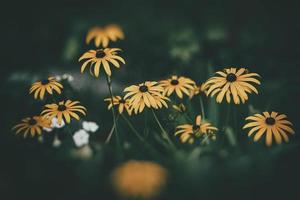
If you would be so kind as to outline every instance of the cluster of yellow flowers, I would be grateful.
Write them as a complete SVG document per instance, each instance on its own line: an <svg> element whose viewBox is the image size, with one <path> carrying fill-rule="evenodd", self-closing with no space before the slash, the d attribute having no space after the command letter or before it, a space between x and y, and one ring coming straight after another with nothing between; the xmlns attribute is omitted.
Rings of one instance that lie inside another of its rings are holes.
<svg viewBox="0 0 300 200"><path fill-rule="evenodd" d="M104 100L109 103L108 108L118 107L119 114L122 114L125 109L129 115L140 113L146 108L157 109L168 107L169 97L174 93L177 97L181 99L186 95L191 99L196 95L203 94L207 96L215 97L217 103L221 103L225 98L227 103L244 104L248 99L248 95L254 93L259 94L254 84L261 85L258 79L260 75L256 73L251 73L245 68L229 67L215 73L216 75L210 78L201 85L197 85L192 79L182 76L178 76L174 75L167 79L159 81L146 81L143 83L132 85L124 89L125 96L113 96ZM287 133L294 133L294 131L288 126L292 124L286 120L286 115L279 115L275 112L270 113L264 111L263 115L259 114L245 119L250 120L256 121L247 124L242 128L248 128L253 127L248 134L250 136L256 131L254 141L259 140L262 135L266 133L266 143L269 147L272 143L272 136L274 135L275 141L279 144L283 141L288 141ZM122 51L118 48L104 48L106 49L91 50L82 55L79 60L87 59L80 68L82 73L90 62L90 72L97 77L99 76L99 69L102 65L108 76L111 76L110 63L119 69L120 65L119 62L125 63L124 59L117 55L117 51ZM213 126L205 120L200 120L205 116L197 115L195 124L186 124L177 126L177 130L175 135L180 135L180 141L194 143L194 138L206 134L211 134L219 129ZM91 41L94 37L96 46L102 44L98 41L108 41L110 37L116 39L116 35L121 36L118 38L125 38L121 29L114 25L113 31L105 32L105 28L93 28L89 33L87 37L87 41ZM103 47L107 46L108 42L103 42Z"/></svg>
<svg viewBox="0 0 300 200"><path fill-rule="evenodd" d="M81 68L81 74L88 68L91 74L98 78L100 74L100 68L104 68L107 79L110 97L103 100L108 103L108 109L112 110L114 119L115 127L116 123L114 108L117 107L118 114L122 115L125 109L129 115L141 113L146 108L153 110L168 108L168 103L171 101L169 97L172 95L181 99L186 95L190 100L196 95L216 97L216 103L221 103L225 98L227 103L244 104L248 99L248 95L254 93L258 94L258 91L254 84L260 85L260 75L256 73L251 73L245 68L228 67L216 72L214 76L205 81L198 86L195 81L187 77L174 75L167 79L156 81L148 81L123 88L124 95L113 95L111 86L112 66L120 68L121 64L125 64L125 60L119 54L121 48L108 48L109 42L124 38L124 34L121 28L117 25L109 25L105 27L94 27L88 33L86 39L87 44L94 40L96 48L87 51L79 58L79 62L83 61ZM287 142L288 138L287 133L294 133L290 123L285 115L274 112L263 112L263 114L256 114L245 119L255 121L248 123L242 128L252 128L247 135L251 136L255 131L254 141L258 140L266 133L266 144L270 146L274 137L276 142L280 144L283 140ZM44 120L50 120L57 116L59 124L64 120L69 124L72 118L79 120L79 115L76 113L86 114L86 109L77 101L66 100L57 103L47 104L41 114L42 118L38 116L24 119L21 124L17 125L18 131L25 130L25 135L30 131L31 135L40 134L43 126L47 127ZM194 124L183 124L176 127L175 135L180 135L181 142L193 143L194 139L206 135L214 134L218 129L209 123L203 114L197 116ZM51 77L46 80L34 83L30 89L30 93L34 93L34 98L44 99L45 93L52 94L55 92L60 94L63 87L55 78ZM180 108L173 105L176 110ZM185 108L183 104L180 109ZM163 133L165 131L161 126Z"/></svg>
<svg viewBox="0 0 300 200"><path fill-rule="evenodd" d="M86 108L81 105L79 101L65 100L67 101L60 101L45 105L43 110L40 115L25 118L20 123L13 127L13 129L17 129L16 133L23 132L25 138L29 132L32 137L36 135L41 135L43 128L51 128L52 124L52 119L57 117L58 124L61 125L63 121L69 123L71 122L71 118L80 119L78 112L86 116ZM47 93L53 95L55 91L59 94L62 94L63 85L57 81L55 77L50 77L44 80L33 83L29 91L30 94L33 93L35 99L40 98L38 99L43 100L46 94Z"/></svg>

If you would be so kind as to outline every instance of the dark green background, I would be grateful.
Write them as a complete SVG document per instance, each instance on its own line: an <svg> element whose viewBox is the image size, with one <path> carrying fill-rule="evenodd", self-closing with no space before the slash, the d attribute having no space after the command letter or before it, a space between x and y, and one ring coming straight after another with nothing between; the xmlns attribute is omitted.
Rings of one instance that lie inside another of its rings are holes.
<svg viewBox="0 0 300 200"><path fill-rule="evenodd" d="M124 159L153 159L167 167L171 173L170 184L161 199L239 198L250 199L265 197L286 197L297 193L299 182L299 126L298 122L299 100L299 51L297 27L299 23L298 4L288 1L213 1L61 1L56 4L49 2L8 2L3 6L1 38L2 59L1 74L1 122L0 145L0 197L7 195L4 199L116 199L108 184L108 175L118 161L112 148L105 147L89 161L80 161L69 158L67 153L72 145L68 144L58 149L54 149L48 144L42 145L31 139L23 139L13 134L9 129L21 118L38 113L43 103L34 101L26 92L35 78L44 78L57 72L79 73L80 65L77 60L80 55L93 45L86 46L84 42L87 30L94 25L102 26L111 23L117 23L123 27L126 39L113 44L125 50L120 54L126 59L126 65L119 71L113 70L113 80L120 88L147 80L158 80L174 73L190 76L199 83L204 81L208 76L208 67L219 70L227 66L245 67L262 75L262 84L259 96L251 97L249 103L261 111L272 110L287 114L296 131L296 135L291 137L291 144L267 149L262 143L254 144L246 137L244 132L239 133L241 144L238 150L219 146L213 147L199 159L188 160L184 158L192 152L193 148L183 148L174 155L162 152L163 158L153 158L139 145L125 153ZM104 95L91 93L91 88L100 83L86 73L81 80L91 79L95 82L88 87L77 90L69 95L80 100L90 111L86 119L99 122L101 131L92 139L101 145L112 123L110 113L103 102ZM176 47L185 49L196 43L199 48L189 59L185 60L171 56L170 49ZM240 106L239 120L243 119L247 112L247 105ZM210 37L212 33L220 34L215 40ZM188 36L180 39L186 32ZM140 123L143 118L136 118ZM244 121L237 121L240 126ZM144 125L137 125L141 130ZM151 129L158 128L154 124ZM222 152L226 154L225 159Z"/></svg>

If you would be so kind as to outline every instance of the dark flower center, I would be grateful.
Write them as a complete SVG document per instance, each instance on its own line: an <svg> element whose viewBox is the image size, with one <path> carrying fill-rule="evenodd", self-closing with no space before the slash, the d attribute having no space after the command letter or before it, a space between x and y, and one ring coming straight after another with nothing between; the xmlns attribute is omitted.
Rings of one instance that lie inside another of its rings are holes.
<svg viewBox="0 0 300 200"><path fill-rule="evenodd" d="M148 91L148 87L144 85L143 85L139 87L140 92L142 92L143 93Z"/></svg>
<svg viewBox="0 0 300 200"><path fill-rule="evenodd" d="M36 125L37 123L37 121L36 120L32 118L32 119L29 120L28 123L30 126Z"/></svg>
<svg viewBox="0 0 300 200"><path fill-rule="evenodd" d="M103 50L99 50L96 52L96 56L97 58L101 58L105 57L106 54L105 53Z"/></svg>
<svg viewBox="0 0 300 200"><path fill-rule="evenodd" d="M192 129L194 130L192 131L198 131L200 127L199 125L193 125Z"/></svg>
<svg viewBox="0 0 300 200"><path fill-rule="evenodd" d="M235 74L231 73L227 75L226 79L228 82L232 82L236 81L237 78Z"/></svg>
<svg viewBox="0 0 300 200"><path fill-rule="evenodd" d="M126 100L123 99L119 100L119 103L125 103L125 101Z"/></svg>
<svg viewBox="0 0 300 200"><path fill-rule="evenodd" d="M66 106L64 105L59 105L58 107L58 111L65 111L66 110Z"/></svg>
<svg viewBox="0 0 300 200"><path fill-rule="evenodd" d="M172 81L171 79L171 84L174 85L178 85L179 81L178 83L178 80L173 79Z"/></svg>
<svg viewBox="0 0 300 200"><path fill-rule="evenodd" d="M275 123L275 119L271 117L269 117L265 119L266 124L270 125L274 125Z"/></svg>
<svg viewBox="0 0 300 200"><path fill-rule="evenodd" d="M46 85L49 84L49 80L47 79L43 80L41 82L42 85Z"/></svg>

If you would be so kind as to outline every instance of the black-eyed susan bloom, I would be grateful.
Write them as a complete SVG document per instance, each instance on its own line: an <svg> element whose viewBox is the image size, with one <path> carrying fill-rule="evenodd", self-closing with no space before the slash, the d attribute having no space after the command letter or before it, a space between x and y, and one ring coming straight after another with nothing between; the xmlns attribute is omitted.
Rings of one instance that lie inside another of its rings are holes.
<svg viewBox="0 0 300 200"><path fill-rule="evenodd" d="M124 92L127 92L125 96L124 95L124 99L129 99L129 103L131 108L133 109L136 114L143 111L145 107L157 109L164 107L168 107L166 101L170 100L162 94L164 90L164 88L157 83L159 82L151 81L147 81L145 82L137 85L133 85L128 87L124 89Z"/></svg>
<svg viewBox="0 0 300 200"><path fill-rule="evenodd" d="M195 84L193 89L189 91L191 92L190 93L189 97L191 100L194 96L204 94L206 96L207 91L208 87L208 85L204 84L197 85Z"/></svg>
<svg viewBox="0 0 300 200"><path fill-rule="evenodd" d="M20 123L13 127L13 130L15 130L18 135L21 131L23 134L25 138L29 133L32 137L36 135L41 135L42 133L43 128L51 128L51 120L44 118L41 116L34 116L32 117L28 117L23 119Z"/></svg>
<svg viewBox="0 0 300 200"><path fill-rule="evenodd" d="M35 99L39 98L42 100L44 97L46 92L52 95L53 94L53 90L57 92L59 94L61 94L61 90L63 89L63 85L57 81L55 77L48 77L50 78L40 81L36 81L38 82L33 83L29 91L30 95L32 93L34 93L34 97Z"/></svg>
<svg viewBox="0 0 300 200"><path fill-rule="evenodd" d="M120 96L113 96L113 98L107 98L103 100L107 102L108 102L108 109L110 109L114 106L117 106L118 107L118 111L121 115L123 113L124 109L126 110L129 115L131 115L132 111L132 110L129 105L129 100L127 99L125 99Z"/></svg>
<svg viewBox="0 0 300 200"><path fill-rule="evenodd" d="M222 71L215 72L218 76L213 77L206 81L205 85L208 89L206 94L212 96L216 95L216 102L221 103L226 96L226 100L229 104L231 101L232 97L235 104L245 103L248 98L248 94L254 93L258 94L257 89L253 85L253 83L260 85L260 81L256 78L261 76L256 73L250 73L244 68L236 69L238 68L226 68Z"/></svg>
<svg viewBox="0 0 300 200"><path fill-rule="evenodd" d="M81 67L81 73L83 73L87 66L88 68L89 66L90 72L91 74L97 77L99 76L101 65L104 69L105 73L109 76L111 76L111 72L110 65L111 64L117 68L120 68L120 62L124 64L125 64L125 60L121 57L117 55L119 50L120 51L122 50L118 48L104 48L106 49L90 50L82 55L79 59L79 61L85 60Z"/></svg>
<svg viewBox="0 0 300 200"><path fill-rule="evenodd" d="M86 115L86 108L81 105L79 101L74 101L68 100L66 101L60 101L58 104L54 103L45 105L45 109L41 113L43 117L51 119L55 117L58 119L58 124L60 125L64 119L65 122L69 123L71 122L71 118L75 118L76 120L80 120L80 118L78 114L76 113L82 113L80 114Z"/></svg>
<svg viewBox="0 0 300 200"><path fill-rule="evenodd" d="M101 45L103 47L107 47L110 41L115 41L119 39L123 39L124 38L124 34L120 26L114 24L110 24L105 27L99 27L99 26L91 28L88 33L86 37L86 42L87 44L91 42L94 39L95 46L98 47Z"/></svg>
<svg viewBox="0 0 300 200"><path fill-rule="evenodd" d="M185 142L192 143L193 143L195 138L203 136L205 134L210 135L217 131L218 129L207 122L203 122L201 119L201 115L199 115L196 117L195 124L186 124L180 125L176 127L177 131L175 132L175 136L178 135L180 135L180 139L182 143L187 143Z"/></svg>
<svg viewBox="0 0 300 200"><path fill-rule="evenodd" d="M158 197L162 190L166 184L167 180L167 172L165 168L158 164L153 162L147 161L139 161L131 160L121 165L114 170L112 174L112 182L116 192L121 196L127 198L150 199Z"/></svg>
<svg viewBox="0 0 300 200"><path fill-rule="evenodd" d="M250 128L252 129L247 133L249 137L253 135L254 133L254 140L255 142L259 140L264 135L266 135L266 139L265 141L267 146L271 146L272 144L273 136L277 144L281 144L283 139L286 143L287 142L289 141L288 134L293 134L295 133L293 129L291 128L292 124L291 122L287 120L287 116L283 114L279 114L276 112L264 112L261 114L256 114L252 116L247 117L246 120L250 120L253 122L250 122L245 125L244 125L243 129Z"/></svg>
<svg viewBox="0 0 300 200"><path fill-rule="evenodd" d="M192 80L188 78L181 76L180 77L176 76L172 76L171 78L164 80L160 81L161 86L163 86L164 90L164 95L169 96L174 92L176 93L179 98L183 98L183 94L185 94L188 96L190 95L190 91L194 88L195 82Z"/></svg>

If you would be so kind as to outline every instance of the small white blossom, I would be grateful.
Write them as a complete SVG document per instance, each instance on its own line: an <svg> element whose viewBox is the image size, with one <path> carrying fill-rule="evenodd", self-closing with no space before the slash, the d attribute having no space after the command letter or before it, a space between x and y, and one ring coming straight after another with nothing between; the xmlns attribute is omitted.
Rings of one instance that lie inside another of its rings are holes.
<svg viewBox="0 0 300 200"><path fill-rule="evenodd" d="M71 82L75 79L74 78L72 75L68 74L63 74L62 78L65 79L66 79L70 82Z"/></svg>
<svg viewBox="0 0 300 200"><path fill-rule="evenodd" d="M75 133L73 136L73 138L74 142L77 147L81 147L89 143L89 135L85 130L81 129L76 132Z"/></svg>
<svg viewBox="0 0 300 200"><path fill-rule="evenodd" d="M97 123L93 122L83 121L82 125L84 130L91 132L96 132L98 130L99 126L98 127Z"/></svg>
<svg viewBox="0 0 300 200"><path fill-rule="evenodd" d="M44 130L47 132L52 132L53 128L49 128L43 127L43 131Z"/></svg>
<svg viewBox="0 0 300 200"><path fill-rule="evenodd" d="M56 75L55 78L57 81L61 81L62 79L62 77L58 75Z"/></svg>
<svg viewBox="0 0 300 200"><path fill-rule="evenodd" d="M52 122L51 127L54 128L61 128L66 125L65 124L65 123L63 119L61 123L59 126L58 120L55 116L53 119L52 117Z"/></svg>

